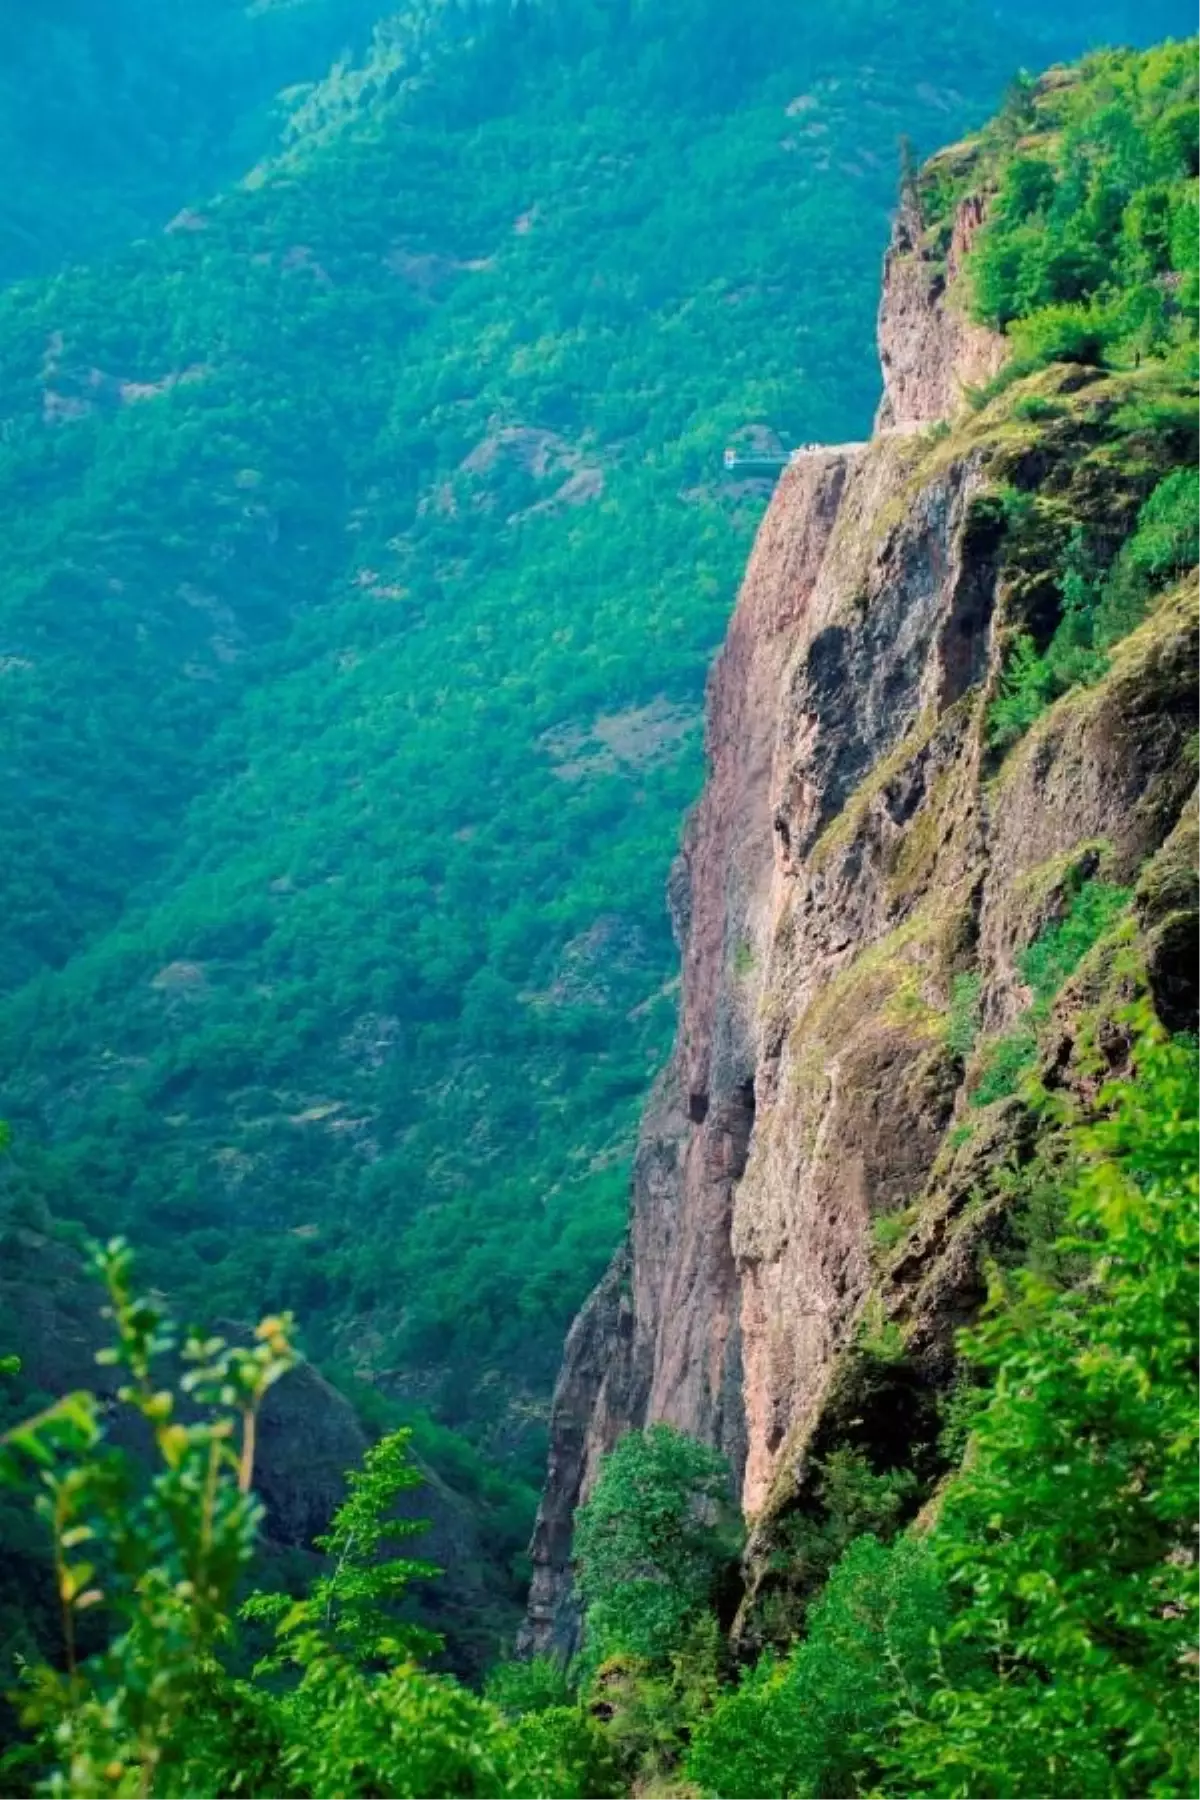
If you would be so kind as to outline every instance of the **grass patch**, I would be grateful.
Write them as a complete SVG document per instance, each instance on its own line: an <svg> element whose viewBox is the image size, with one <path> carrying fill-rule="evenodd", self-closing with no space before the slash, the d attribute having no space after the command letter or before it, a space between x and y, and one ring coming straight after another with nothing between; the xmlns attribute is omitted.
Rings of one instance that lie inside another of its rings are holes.
<svg viewBox="0 0 1200 1800"><path fill-rule="evenodd" d="M746 940L740 940L733 953L732 966L734 976L739 979L744 979L752 973L756 965L756 957L752 945Z"/></svg>
<svg viewBox="0 0 1200 1800"><path fill-rule="evenodd" d="M1078 886L1063 917L1045 925L1018 960L1020 972L1032 995L1031 1002L1013 1029L989 1043L971 1099L972 1106L983 1106L1014 1093L1037 1059L1037 1026L1045 1020L1060 989L1090 951L1107 933L1129 903L1132 890L1094 878Z"/></svg>
<svg viewBox="0 0 1200 1800"><path fill-rule="evenodd" d="M972 1105L981 1107L1008 1096L1016 1091L1025 1075L1031 1070L1036 1060L1037 1044L1036 1034L1029 1027L1021 1027L996 1039L988 1048L983 1069L971 1098Z"/></svg>
<svg viewBox="0 0 1200 1800"><path fill-rule="evenodd" d="M916 1206L907 1206L892 1212L877 1216L872 1222L871 1232L873 1245L879 1252L888 1252L903 1240L915 1222L917 1211Z"/></svg>
<svg viewBox="0 0 1200 1800"><path fill-rule="evenodd" d="M981 978L978 973L958 974L953 981L946 1040L948 1047L954 1055L964 1061L970 1056L978 1033Z"/></svg>
<svg viewBox="0 0 1200 1800"><path fill-rule="evenodd" d="M1066 915L1043 929L1018 961L1022 976L1033 992L1033 1016L1039 1020L1045 1017L1053 1000L1065 981L1092 948L1106 933L1128 903L1132 890L1094 878L1083 883L1074 896Z"/></svg>

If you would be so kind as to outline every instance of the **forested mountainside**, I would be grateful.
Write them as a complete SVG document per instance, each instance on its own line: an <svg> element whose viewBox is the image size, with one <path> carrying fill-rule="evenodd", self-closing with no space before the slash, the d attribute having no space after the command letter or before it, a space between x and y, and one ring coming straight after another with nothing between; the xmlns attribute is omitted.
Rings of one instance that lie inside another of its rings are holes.
<svg viewBox="0 0 1200 1800"><path fill-rule="evenodd" d="M772 500L708 694L708 778L673 880L684 961L677 1047L643 1121L629 1237L571 1332L556 1397L527 1638L531 1648L574 1650L586 1602L585 1645L666 1665L684 1649L711 1566L675 1613L638 1611L628 1556L623 1600L602 1580L612 1540L596 1531L620 1496L670 1482L665 1446L697 1439L732 1480L749 1527L729 1629L753 1676L703 1720L684 1761L705 1794L1190 1792L1195 1573L1193 1472L1196 1324L1187 1290L1195 1260L1197 277L1195 48L1189 45L1055 70L1013 93L997 121L907 178L885 274L878 335L886 390L870 444L814 449L788 467ZM951 1619L944 1663L924 1663L920 1634ZM648 1778L671 1766L643 1739Z"/></svg>
<svg viewBox="0 0 1200 1800"><path fill-rule="evenodd" d="M3 549L6 935L1 1114L12 1118L0 1350L23 1350L25 1388L48 1394L86 1378L99 1326L75 1251L84 1232L129 1231L151 1279L187 1313L238 1321L262 1306L296 1306L311 1354L351 1397L359 1418L324 1384L308 1388L303 1458L264 1442L270 1529L284 1548L311 1538L366 1432L415 1416L448 1581L434 1592L459 1662L478 1663L517 1597L561 1333L619 1237L635 1116L672 1028L675 958L662 894L679 818L698 781L700 689L766 489L718 477L720 447L861 436L875 398L870 346L877 254L894 194L898 134L928 146L982 114L1019 60L1079 47L1093 19L1005 8L1002 39L987 12L863 4L813 33L804 14L653 5L626 14L434 7L379 21L355 6L146 8L130 0L97 17L79 6L6 14L5 110L17 179L1 206L8 276L63 261L91 264L12 286L0 304L0 473L12 525ZM24 1538L16 1568L18 1631L28 1623ZM343 42L360 53L304 83Z"/></svg>
<svg viewBox="0 0 1200 1800"><path fill-rule="evenodd" d="M392 12L379 0L108 0L9 0L0 16L0 149L7 178L0 202L0 282L84 260L134 237L156 235L174 215L245 175L290 137L314 90L335 60L349 76L376 36L415 67L436 44L472 35L482 7L420 0ZM1188 26L1176 0L1116 1L1094 8L1085 28L1095 42L1145 41ZM1008 0L993 16L1018 19L1021 53L1053 55L1066 47L1063 24L1026 0Z"/></svg>
<svg viewBox="0 0 1200 1800"><path fill-rule="evenodd" d="M620 1234L636 1111L670 1040L676 960L662 893L679 819L699 780L701 690L767 486L721 479L721 447L862 437L876 397L870 350L878 253L894 197L899 135L928 147L983 116L1024 54L1047 46L1033 9L1007 12L859 0L816 28L806 10L658 1L634 8L434 7L377 25L366 51L290 101L281 142L237 185L163 205L163 230L48 279L14 283L0 302L0 474L10 526L2 548L5 936L0 1108L14 1128L10 1193L35 1264L46 1216L135 1239L150 1278L189 1314L244 1319L254 1306L296 1308L312 1354L378 1423L414 1406L473 1436L524 1485L498 1502L504 1562L519 1549L543 1455L545 1412L563 1332ZM224 90L227 46L247 31L326 31L350 14L188 11L172 53ZM109 48L132 73L152 67L156 38L126 6ZM1084 8L1062 14L1053 50L1079 47L1092 25ZM259 89L229 80L228 104L257 119Z"/></svg>
<svg viewBox="0 0 1200 1800"><path fill-rule="evenodd" d="M1197 1105L1197 220L1196 43L1095 56L1015 85L989 126L904 173L877 328L885 391L869 442L808 446L787 467L763 520L707 698L707 778L670 885L683 956L678 1040L643 1121L629 1239L570 1334L555 1406L527 1647L563 1652L493 1668L480 1695L422 1666L438 1647L402 1603L431 1574L410 1519L420 1498L403 1431L374 1443L291 1593L243 1594L261 1533L304 1488L274 1460L319 1411L288 1313L182 1340L120 1244L98 1253L111 1345L100 1379L0 1438L0 1473L15 1517L31 1489L52 1547L62 1658L28 1670L17 1702L24 1734L0 1760L5 1791L79 1794L697 1795L1184 1796L1196 1791ZM29 1186L4 1242L35 1259L70 1255Z"/></svg>
<svg viewBox="0 0 1200 1800"><path fill-rule="evenodd" d="M292 110L337 57L349 57L366 46L380 9L373 0L213 0L202 6L174 0L9 0L0 15L0 150L7 179L0 205L0 281L54 269L114 247L134 236L157 234L184 205L245 172L279 143Z"/></svg>

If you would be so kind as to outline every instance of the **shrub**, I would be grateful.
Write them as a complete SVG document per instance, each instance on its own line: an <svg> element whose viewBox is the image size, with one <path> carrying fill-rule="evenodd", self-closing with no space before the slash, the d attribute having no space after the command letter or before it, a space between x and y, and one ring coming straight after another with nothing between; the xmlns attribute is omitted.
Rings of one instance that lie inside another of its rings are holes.
<svg viewBox="0 0 1200 1800"><path fill-rule="evenodd" d="M1034 1017L1044 1016L1063 983L1097 942L1106 934L1128 903L1130 890L1096 878L1083 882L1072 897L1063 918L1049 922L1017 960L1021 975L1032 992Z"/></svg>
<svg viewBox="0 0 1200 1800"><path fill-rule="evenodd" d="M1046 662L1038 655L1032 637L1023 633L1014 640L996 698L989 709L987 722L988 740L993 748L1004 749L1018 741L1046 708L1052 695L1052 678Z"/></svg>
<svg viewBox="0 0 1200 1800"><path fill-rule="evenodd" d="M1173 471L1160 482L1140 511L1136 531L1127 547L1132 563L1157 582L1174 577L1195 566L1200 552L1200 471L1193 467Z"/></svg>
<svg viewBox="0 0 1200 1800"><path fill-rule="evenodd" d="M873 1770L872 1741L885 1732L907 1694L927 1691L935 1667L930 1633L945 1626L949 1616L945 1583L926 1542L905 1539L886 1549L875 1536L864 1535L848 1546L810 1612L807 1638L782 1663L767 1655L698 1727L686 1763L687 1773L704 1793L719 1796L773 1796L828 1797L861 1793Z"/></svg>
<svg viewBox="0 0 1200 1800"><path fill-rule="evenodd" d="M1107 347L1122 334L1123 316L1113 307L1095 303L1072 302L1045 306L1024 318L1012 332L1016 356L1035 366L1057 361L1096 367L1104 365Z"/></svg>
<svg viewBox="0 0 1200 1800"><path fill-rule="evenodd" d="M532 1714L570 1705L575 1697L564 1664L552 1657L540 1656L526 1661L504 1661L489 1671L484 1688L486 1697L510 1718L516 1719Z"/></svg>
<svg viewBox="0 0 1200 1800"><path fill-rule="evenodd" d="M971 1096L971 1105L983 1106L1010 1095L1016 1091L1025 1075L1031 1070L1036 1060L1037 1042L1033 1031L1023 1027L995 1039L987 1047L982 1068Z"/></svg>
<svg viewBox="0 0 1200 1800"><path fill-rule="evenodd" d="M690 1629L712 1601L720 1574L737 1550L729 1513L730 1473L723 1457L668 1425L657 1424L642 1432L629 1432L604 1460L594 1492L577 1514L575 1540L577 1580L585 1604L586 1654L591 1666L615 1654L626 1654L660 1666L682 1645Z"/></svg>
<svg viewBox="0 0 1200 1800"><path fill-rule="evenodd" d="M993 748L1005 749L1021 738L1049 703L1074 686L1090 684L1106 672L1107 660L1096 648L1095 618L1102 585L1082 528L1076 527L1070 535L1058 583L1062 605L1059 623L1043 656L1038 654L1031 637L1022 633L1014 642L998 693L988 713L988 738Z"/></svg>
<svg viewBox="0 0 1200 1800"><path fill-rule="evenodd" d="M904 1238L914 1221L915 1213L912 1208L904 1207L892 1212L878 1215L872 1221L871 1230L873 1243L878 1250L886 1252L892 1249Z"/></svg>
<svg viewBox="0 0 1200 1800"><path fill-rule="evenodd" d="M994 1387L974 1426L972 1455L946 1497L933 1540L937 1559L957 1599L957 1617L942 1637L946 1648L977 1653L966 1672L943 1668L927 1697L904 1706L897 1752L881 1745L890 1793L910 1795L1173 1796L1196 1791L1195 1679L1196 1587L1191 1545L1196 1517L1197 1363L1196 1053L1193 1045L1167 1042L1147 1028L1135 1054L1136 1077L1100 1095L1101 1122L1073 1133L1081 1164L1072 1182L1064 1254L1090 1249L1088 1276L1068 1288L1031 1271L994 1284L987 1316L963 1347Z"/></svg>
<svg viewBox="0 0 1200 1800"><path fill-rule="evenodd" d="M817 1591L850 1542L867 1532L886 1540L894 1536L905 1516L912 1511L918 1488L917 1477L908 1469L898 1468L875 1471L862 1451L844 1446L829 1453L817 1467L813 1502L804 1510L786 1516L775 1529L778 1546L772 1559L775 1568L786 1575L792 1587L806 1597Z"/></svg>
<svg viewBox="0 0 1200 1800"><path fill-rule="evenodd" d="M515 1725L512 1761L517 1778L516 1793L532 1796L545 1796L549 1800L597 1800L626 1793L616 1752L601 1724L584 1713L578 1705L554 1705L525 1713Z"/></svg>
<svg viewBox="0 0 1200 1800"><path fill-rule="evenodd" d="M1017 960L1019 970L1032 995L1030 1009L1012 1031L988 1043L971 1099L972 1105L981 1106L1014 1093L1037 1059L1036 1023L1044 1019L1063 984L1097 942L1109 931L1129 902L1129 890L1100 880L1087 880L1075 891L1062 918L1047 923Z"/></svg>
<svg viewBox="0 0 1200 1800"><path fill-rule="evenodd" d="M1017 399L1013 407L1013 416L1020 419L1035 422L1050 420L1060 417L1063 411L1062 407L1040 395L1028 394Z"/></svg>

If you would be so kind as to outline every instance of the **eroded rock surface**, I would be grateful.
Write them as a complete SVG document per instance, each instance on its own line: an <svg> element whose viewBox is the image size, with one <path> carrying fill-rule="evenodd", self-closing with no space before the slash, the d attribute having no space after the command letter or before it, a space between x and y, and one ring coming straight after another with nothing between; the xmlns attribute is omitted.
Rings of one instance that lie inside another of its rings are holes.
<svg viewBox="0 0 1200 1800"><path fill-rule="evenodd" d="M684 962L678 1042L643 1120L628 1239L570 1334L555 1399L548 1478L533 1545L535 1570L524 1648L570 1648L577 1632L570 1578L571 1519L605 1452L625 1429L664 1419L721 1448L730 1458L751 1530L740 1632L752 1640L778 1522L804 1501L816 1458L841 1444L863 1447L879 1467L914 1462L936 1477L936 1392L953 1378L955 1332L982 1300L981 1253L1008 1230L1003 1167L1028 1156L1036 1133L1019 1097L970 1110L978 1062L949 1029L957 980L969 976L978 1032L995 1037L1028 1008L1020 956L1084 878L1144 891L1139 949L1152 993L1177 1015L1194 1003L1194 897L1177 848L1195 773L1185 753L1195 716L1195 590L1168 595L1115 651L1103 678L1060 699L1006 758L989 742L986 717L1014 631L1044 632L1058 549L1006 550L1005 492L1035 489L1052 538L1062 517L1117 531L1141 500L1103 448L1125 378L1059 368L1040 373L1037 409L1013 410L1020 388L974 409L962 397L998 372L1005 342L967 320L953 285L983 209L968 198L953 216L948 255L935 267L910 212L901 216L886 267L879 339L886 391L871 444L799 459L785 471L763 523L707 698L707 785L687 825L670 892ZM1113 1018L1132 977L1100 952L1057 1001L1049 1035L1050 1080L1074 1081L1079 1020L1111 988ZM1098 1052L1117 1067L1127 1046L1115 1024Z"/></svg>

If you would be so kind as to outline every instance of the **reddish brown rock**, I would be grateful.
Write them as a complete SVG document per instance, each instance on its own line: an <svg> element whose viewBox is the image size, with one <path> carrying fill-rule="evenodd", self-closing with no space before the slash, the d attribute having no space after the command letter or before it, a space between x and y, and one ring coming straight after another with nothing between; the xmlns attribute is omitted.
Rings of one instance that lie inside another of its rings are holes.
<svg viewBox="0 0 1200 1800"><path fill-rule="evenodd" d="M797 458L784 474L762 526L708 695L708 780L686 830L671 890L684 963L678 1041L643 1122L628 1241L570 1334L553 1410L550 1467L533 1546L535 1571L525 1648L569 1647L577 1629L570 1598L570 1520L605 1451L626 1428L665 1419L726 1451L751 1529L740 1634L753 1639L777 1521L804 1500L814 1458L843 1443L864 1448L881 1467L912 1460L936 1475L936 1391L953 1377L955 1331L980 1304L980 1252L1008 1228L1002 1165L1029 1155L1035 1127L1019 1101L1001 1103L960 1134L975 1068L948 1032L955 976L971 972L982 1031L1003 1031L1027 1002L1019 958L1042 926L1064 909L1072 880L1095 873L1130 887L1175 831L1195 778L1185 752L1196 709L1194 592L1168 597L1114 653L1108 675L1051 707L1001 766L985 725L1009 640L1040 603L1036 572L1001 562L1006 484L1034 479L1103 529L1141 501L1111 490L1113 459L1092 454L1123 379L1047 371L1055 426L1017 425L1010 394L983 411L955 411L963 387L996 372L1004 343L968 324L901 219L886 271L880 333L887 392L871 444ZM1172 862L1143 908L1143 957L1151 990L1177 1011L1196 990L1179 950L1192 920ZM1077 1021L1106 992L1103 958L1062 997L1046 1039L1052 1080L1072 1080ZM959 267L980 209L965 201L955 220L948 267ZM881 1359L863 1353L864 1329L902 1350ZM1127 1048L1119 1027L1104 1039L1112 1067ZM1113 1004L1127 997L1128 976L1114 975Z"/></svg>
<svg viewBox="0 0 1200 1800"><path fill-rule="evenodd" d="M878 328L878 340L885 390L876 425L881 429L931 423L948 417L959 407L966 389L985 386L996 374L1005 358L1005 338L970 319L955 283L984 213L981 200L969 194L955 211L949 248L942 261L923 244L922 222L912 206L902 209L886 259Z"/></svg>

